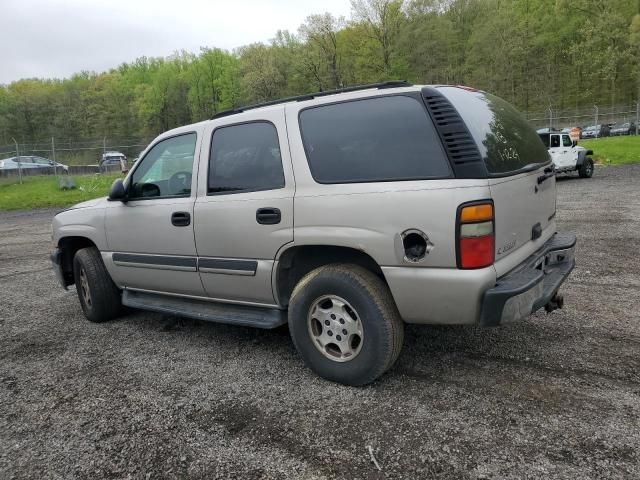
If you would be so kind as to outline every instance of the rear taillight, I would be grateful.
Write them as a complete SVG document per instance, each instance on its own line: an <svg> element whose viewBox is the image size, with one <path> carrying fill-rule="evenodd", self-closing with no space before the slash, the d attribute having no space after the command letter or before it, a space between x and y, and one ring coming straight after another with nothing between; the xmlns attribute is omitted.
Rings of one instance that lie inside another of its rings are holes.
<svg viewBox="0 0 640 480"><path fill-rule="evenodd" d="M494 218L493 203L488 201L463 204L458 208L457 221L457 261L459 269L475 269L489 266L494 263L494 231Z"/></svg>

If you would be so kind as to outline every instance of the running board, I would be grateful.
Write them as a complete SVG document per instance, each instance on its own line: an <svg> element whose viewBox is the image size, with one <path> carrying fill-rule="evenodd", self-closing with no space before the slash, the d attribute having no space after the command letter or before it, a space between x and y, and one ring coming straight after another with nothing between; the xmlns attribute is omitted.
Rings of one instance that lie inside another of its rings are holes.
<svg viewBox="0 0 640 480"><path fill-rule="evenodd" d="M123 305L133 308L147 310L206 321L267 329L275 328L287 323L287 316L286 311L273 308L264 308L231 304L226 304L201 300L128 290L124 290L122 297Z"/></svg>

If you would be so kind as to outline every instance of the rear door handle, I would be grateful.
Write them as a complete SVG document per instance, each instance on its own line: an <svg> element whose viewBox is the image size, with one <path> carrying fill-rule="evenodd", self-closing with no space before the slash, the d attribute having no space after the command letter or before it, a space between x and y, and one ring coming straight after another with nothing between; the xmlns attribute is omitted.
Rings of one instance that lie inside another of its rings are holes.
<svg viewBox="0 0 640 480"><path fill-rule="evenodd" d="M265 208L261 208L256 211L256 219L257 223L267 225L272 225L277 224L281 222L281 213L280 209L271 207L267 207Z"/></svg>
<svg viewBox="0 0 640 480"><path fill-rule="evenodd" d="M191 218L190 213L186 212L174 212L171 216L171 221L174 226L182 227L183 226L189 226Z"/></svg>

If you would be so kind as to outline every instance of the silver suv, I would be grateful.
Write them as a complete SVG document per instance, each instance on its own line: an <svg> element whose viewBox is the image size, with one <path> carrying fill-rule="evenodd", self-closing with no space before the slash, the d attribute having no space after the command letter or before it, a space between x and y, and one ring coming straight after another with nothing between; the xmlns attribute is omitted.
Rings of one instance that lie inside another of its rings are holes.
<svg viewBox="0 0 640 480"><path fill-rule="evenodd" d="M101 322L117 317L123 306L206 320L268 329L288 324L293 341L306 364L324 378L350 385L363 385L376 379L393 365L403 345L404 324L475 324L493 326L523 318L543 307L550 311L563 305L558 289L574 267L574 235L556 233L556 188L552 162L536 131L506 102L483 91L451 86L413 86L398 81L305 96L224 112L207 121L167 131L153 141L124 181L115 180L108 198L86 202L57 214L53 220L54 266L63 287L75 284L83 311L90 321Z"/></svg>

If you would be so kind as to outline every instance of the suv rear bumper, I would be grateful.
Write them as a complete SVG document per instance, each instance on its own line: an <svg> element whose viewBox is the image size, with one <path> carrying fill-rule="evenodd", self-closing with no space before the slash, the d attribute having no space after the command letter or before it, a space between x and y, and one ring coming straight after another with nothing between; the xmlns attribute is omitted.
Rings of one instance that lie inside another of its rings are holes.
<svg viewBox="0 0 640 480"><path fill-rule="evenodd" d="M523 319L549 303L575 266L574 254L576 239L575 235L556 233L538 250L512 271L497 280L496 285L485 292L483 297L479 323L484 326L496 326L500 324Z"/></svg>

